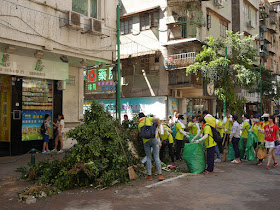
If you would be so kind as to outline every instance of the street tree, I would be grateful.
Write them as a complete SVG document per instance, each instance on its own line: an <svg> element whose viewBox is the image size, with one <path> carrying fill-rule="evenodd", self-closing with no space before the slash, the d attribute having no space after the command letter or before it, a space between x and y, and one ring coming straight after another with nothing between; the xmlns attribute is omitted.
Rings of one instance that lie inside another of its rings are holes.
<svg viewBox="0 0 280 210"><path fill-rule="evenodd" d="M186 75L195 74L199 77L198 78L208 83L213 82L215 86L215 94L219 100L226 100L227 109L234 113L242 114L244 105L246 102L245 98L238 96L236 92L237 88L243 88L249 91L253 87L257 86L257 81L259 74L255 65L259 58L257 49L253 44L256 40L256 36L245 36L244 33L234 33L231 31L227 31L227 37L224 39L209 37L206 41L206 45L203 46L203 50L196 56L196 62L188 67L186 71ZM226 56L226 47L228 50L228 56Z"/></svg>

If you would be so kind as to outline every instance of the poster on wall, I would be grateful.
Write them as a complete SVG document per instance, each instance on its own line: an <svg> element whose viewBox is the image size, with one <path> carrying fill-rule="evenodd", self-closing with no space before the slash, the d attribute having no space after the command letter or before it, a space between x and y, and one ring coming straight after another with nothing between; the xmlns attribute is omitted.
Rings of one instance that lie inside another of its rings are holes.
<svg viewBox="0 0 280 210"><path fill-rule="evenodd" d="M44 122L45 118L46 113L47 114L51 116L51 120L50 121L52 122L52 111L46 111L40 110L42 111L34 110L23 110L22 115L22 141L41 140L43 140L43 135L41 135L40 130L41 127ZM53 136L53 133L52 124L51 122L50 124L50 140Z"/></svg>
<svg viewBox="0 0 280 210"><path fill-rule="evenodd" d="M178 99L172 97L168 97L168 115L174 116L173 115L176 110L178 113Z"/></svg>
<svg viewBox="0 0 280 210"><path fill-rule="evenodd" d="M0 76L0 142L9 142L10 140L11 119L11 77L7 76Z"/></svg>
<svg viewBox="0 0 280 210"><path fill-rule="evenodd" d="M134 115L139 114L137 113L142 112L146 115L150 115L151 114L161 119L166 119L166 102L165 97L145 97L141 98L122 98L121 101L121 113L122 119L125 114L128 115L129 119L132 119ZM112 116L115 116L115 109L116 111L115 104L116 104L115 99L105 99L101 100L98 100L99 103L103 105L105 109L106 109L110 112ZM84 110L85 110L89 108L91 103L90 101L85 101L84 106Z"/></svg>

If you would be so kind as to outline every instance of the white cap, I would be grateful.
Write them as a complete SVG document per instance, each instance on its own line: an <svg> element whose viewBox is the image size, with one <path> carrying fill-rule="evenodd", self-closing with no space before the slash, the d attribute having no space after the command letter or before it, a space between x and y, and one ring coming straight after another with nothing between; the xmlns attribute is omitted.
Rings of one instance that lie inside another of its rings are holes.
<svg viewBox="0 0 280 210"><path fill-rule="evenodd" d="M265 115L264 113L262 117L269 117L269 114L265 113Z"/></svg>

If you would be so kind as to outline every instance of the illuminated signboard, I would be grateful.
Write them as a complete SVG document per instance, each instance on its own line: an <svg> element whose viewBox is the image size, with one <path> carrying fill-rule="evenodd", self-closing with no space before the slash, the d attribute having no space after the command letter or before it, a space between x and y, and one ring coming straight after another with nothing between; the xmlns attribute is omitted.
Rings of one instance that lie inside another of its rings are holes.
<svg viewBox="0 0 280 210"><path fill-rule="evenodd" d="M106 93L106 94L110 93L114 93L116 88L115 89L115 84L113 80L113 76L112 71L113 67L104 67L98 68L88 67L86 70L86 75L85 90L85 94L99 94Z"/></svg>

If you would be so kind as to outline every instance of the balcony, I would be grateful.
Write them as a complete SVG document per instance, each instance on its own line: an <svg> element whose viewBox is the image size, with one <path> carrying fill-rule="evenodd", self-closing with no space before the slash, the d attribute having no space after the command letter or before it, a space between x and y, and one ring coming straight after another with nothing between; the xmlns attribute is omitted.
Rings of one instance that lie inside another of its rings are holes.
<svg viewBox="0 0 280 210"><path fill-rule="evenodd" d="M188 76L186 76L186 70L184 69L182 70L169 71L169 86L172 86L176 88L175 86L179 87L180 86L181 88L186 87L189 85L195 85L202 86L202 82L201 80L197 80L198 76L193 74Z"/></svg>
<svg viewBox="0 0 280 210"><path fill-rule="evenodd" d="M274 55L275 53L276 55L276 50L277 52L275 45L274 47L271 43L269 46L268 44L268 48L267 46L269 53L270 53Z"/></svg>
<svg viewBox="0 0 280 210"><path fill-rule="evenodd" d="M186 53L176 54L168 56L168 58L165 63L165 69L168 70L180 69L185 68L190 65L194 63L195 62L195 58L197 54L196 52L188 52L190 53Z"/></svg>

